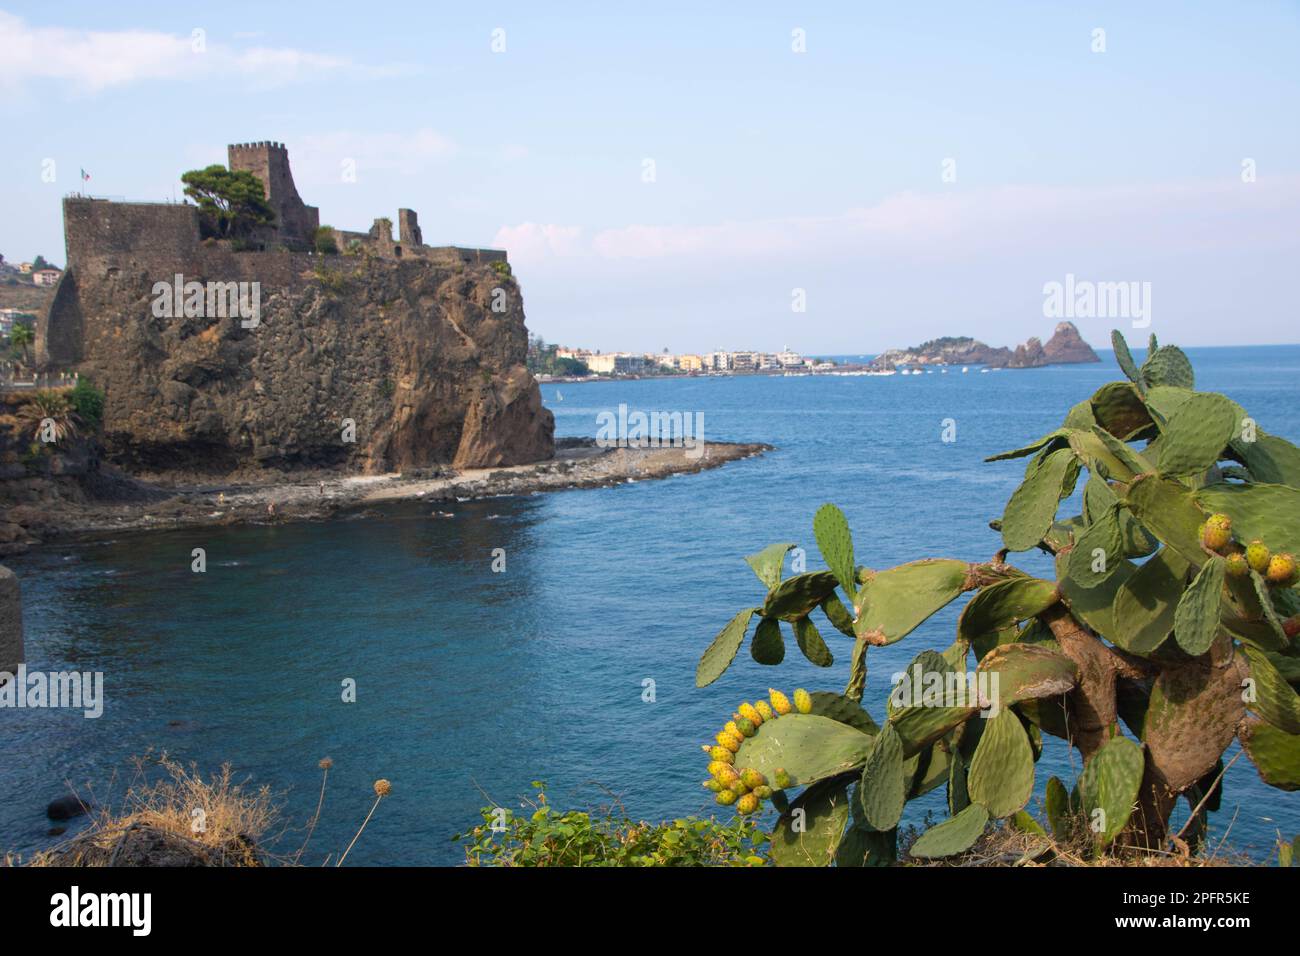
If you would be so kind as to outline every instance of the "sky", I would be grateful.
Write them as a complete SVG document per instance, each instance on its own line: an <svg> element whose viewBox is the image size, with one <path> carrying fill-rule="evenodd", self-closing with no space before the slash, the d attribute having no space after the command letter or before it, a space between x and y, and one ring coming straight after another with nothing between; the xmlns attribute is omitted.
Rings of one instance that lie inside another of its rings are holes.
<svg viewBox="0 0 1300 956"><path fill-rule="evenodd" d="M226 159L225 144L269 139L286 143L299 192L331 226L359 230L405 206L417 210L426 243L506 248L522 288L530 330L549 341L610 351L798 350L810 354L870 353L943 335L969 334L998 346L1050 335L1057 320L1044 291L1051 283L1129 283L1142 308L1082 309L1074 322L1093 345L1104 345L1113 326L1187 346L1300 342L1295 282L1300 244L1300 2L1274 2L778 3L330 3L0 3L0 253L14 263L40 254L64 262L60 198L83 187L89 194L134 201L180 198L180 172Z"/></svg>

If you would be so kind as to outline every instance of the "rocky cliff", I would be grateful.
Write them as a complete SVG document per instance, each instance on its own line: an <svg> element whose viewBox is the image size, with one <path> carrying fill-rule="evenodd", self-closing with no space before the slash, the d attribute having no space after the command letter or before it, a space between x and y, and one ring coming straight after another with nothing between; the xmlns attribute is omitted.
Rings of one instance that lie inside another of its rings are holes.
<svg viewBox="0 0 1300 956"><path fill-rule="evenodd" d="M1082 338L1073 323L1067 321L1057 324L1053 335L1045 345L1035 336L1013 350L1006 347L992 347L970 337L947 337L936 339L908 349L891 349L876 357L871 364L881 368L918 365L984 365L992 367L1021 368L1038 367L1053 364L1066 364L1096 362L1101 361L1092 349Z"/></svg>
<svg viewBox="0 0 1300 956"><path fill-rule="evenodd" d="M48 319L48 338L75 354L74 368L105 390L103 441L107 458L137 472L171 469L226 473L249 468L333 467L375 473L447 464L457 468L505 466L546 459L553 454L553 420L525 366L527 339L520 289L503 262L468 262L452 255L390 260L366 255L321 256L286 252L238 252L210 243L168 262L128 255L81 256L62 281ZM180 272L186 281L259 283L260 308L256 327L246 329L247 313L235 316L184 316L185 309L158 308L155 282L170 282Z"/></svg>

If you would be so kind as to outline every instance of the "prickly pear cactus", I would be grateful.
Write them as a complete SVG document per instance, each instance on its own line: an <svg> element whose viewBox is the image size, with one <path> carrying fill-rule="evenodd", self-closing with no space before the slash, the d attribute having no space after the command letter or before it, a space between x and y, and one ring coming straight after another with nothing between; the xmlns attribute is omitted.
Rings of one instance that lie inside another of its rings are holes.
<svg viewBox="0 0 1300 956"><path fill-rule="evenodd" d="M1267 784L1286 792L1300 789L1300 570L1300 448L1263 430L1240 405L1217 393L1197 392L1191 363L1180 349L1151 342L1141 367L1115 331L1115 356L1127 380L1110 383L1067 410L1062 426L1023 447L989 457L990 463L1028 458L1021 483L991 527L1001 535L1001 550L988 562L926 557L879 572L857 564L848 520L832 503L817 509L812 530L828 569L782 577L791 543L776 543L745 559L768 591L761 602L734 615L702 655L696 685L712 684L734 662L756 616L750 655L762 666L784 661L787 627L805 658L820 667L848 666L845 691L770 690L768 700L741 704L704 748L715 800L744 814L775 810L772 858L779 865L890 865L901 853L925 860L965 853L999 820L1019 830L1066 843L1082 835L1095 853L1163 851L1197 842L1222 795L1223 754L1236 737ZM903 640L964 593L972 595L958 618L956 640L944 650L920 652L875 719L862 702L869 648ZM1045 782L1045 827L1025 810L1035 789L1037 760L1053 738L1079 750L1083 766L1073 789L1055 776ZM949 816L902 849L897 840L907 801L946 785ZM1009 553L1034 549L1055 555L1055 579L1035 579L1008 563ZM1169 817L1181 797L1194 814L1177 836L1169 833ZM1059 513L1082 480L1082 514ZM831 627L825 639L812 618L819 610ZM847 656L834 648L842 639L852 642Z"/></svg>

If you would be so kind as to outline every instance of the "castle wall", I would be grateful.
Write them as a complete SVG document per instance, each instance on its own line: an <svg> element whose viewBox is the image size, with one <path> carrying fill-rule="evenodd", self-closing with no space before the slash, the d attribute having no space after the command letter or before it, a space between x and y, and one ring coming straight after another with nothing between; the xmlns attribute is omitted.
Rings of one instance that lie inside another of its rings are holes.
<svg viewBox="0 0 1300 956"><path fill-rule="evenodd" d="M69 268L93 267L101 260L111 258L120 266L132 260L171 259L192 253L199 243L198 208L188 204L111 202L104 200L69 197L63 203L67 263Z"/></svg>

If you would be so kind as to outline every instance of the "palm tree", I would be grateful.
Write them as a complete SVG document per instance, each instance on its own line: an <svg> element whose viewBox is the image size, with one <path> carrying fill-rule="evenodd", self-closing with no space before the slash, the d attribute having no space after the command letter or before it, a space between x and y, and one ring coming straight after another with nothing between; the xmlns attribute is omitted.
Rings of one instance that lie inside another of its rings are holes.
<svg viewBox="0 0 1300 956"><path fill-rule="evenodd" d="M35 339L34 331L31 326L23 324L15 324L9 336L12 356L25 366L30 360L30 349Z"/></svg>
<svg viewBox="0 0 1300 956"><path fill-rule="evenodd" d="M64 393L42 390L27 396L25 401L15 412L21 434L30 435L33 440L41 440L47 420L52 422L55 443L60 442L68 438L76 438L81 420L68 397Z"/></svg>

